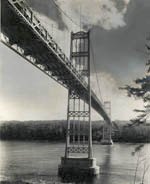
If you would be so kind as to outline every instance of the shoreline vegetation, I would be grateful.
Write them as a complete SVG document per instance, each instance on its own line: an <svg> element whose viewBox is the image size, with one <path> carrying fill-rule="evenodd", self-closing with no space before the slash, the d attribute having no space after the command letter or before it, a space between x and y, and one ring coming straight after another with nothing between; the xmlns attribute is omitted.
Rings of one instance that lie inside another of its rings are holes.
<svg viewBox="0 0 150 184"><path fill-rule="evenodd" d="M38 140L42 140L52 142L65 142L66 132L66 124L67 124L66 120L55 120L51 121L6 121L0 122L0 140ZM150 124L146 124L135 126L130 126L129 122L127 121L122 121L118 120L120 121L114 121L113 124L114 124L112 134L112 138L114 142L119 142L138 143L150 143ZM103 129L104 121L93 121L92 123L92 127L93 143L99 143L102 138Z"/></svg>

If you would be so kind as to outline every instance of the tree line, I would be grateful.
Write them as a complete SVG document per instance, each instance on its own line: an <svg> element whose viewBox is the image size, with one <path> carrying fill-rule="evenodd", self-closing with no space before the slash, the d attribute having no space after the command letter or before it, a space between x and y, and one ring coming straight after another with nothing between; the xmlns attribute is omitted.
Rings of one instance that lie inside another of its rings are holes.
<svg viewBox="0 0 150 184"><path fill-rule="evenodd" d="M66 133L66 128L67 122L64 120L60 120L58 121L9 121L1 122L0 125L0 139L3 140L40 140L55 141L59 141L63 142L65 141ZM145 125L133 126L129 126L131 125L127 123L123 123L120 121L116 121L118 122L113 122L114 126L113 125L112 137L115 142L150 142L150 124ZM93 122L92 123L92 129L93 141L99 142L102 138L104 121L95 121Z"/></svg>

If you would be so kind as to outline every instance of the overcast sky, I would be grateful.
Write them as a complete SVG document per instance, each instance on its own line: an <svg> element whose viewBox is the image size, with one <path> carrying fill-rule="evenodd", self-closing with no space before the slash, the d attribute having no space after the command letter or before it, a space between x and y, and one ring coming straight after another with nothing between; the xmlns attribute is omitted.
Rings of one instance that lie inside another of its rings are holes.
<svg viewBox="0 0 150 184"><path fill-rule="evenodd" d="M144 75L145 71L145 65L147 58L145 47L146 37L150 36L150 0L64 0L56 0L57 4L78 24L81 22L82 28L91 30L91 39L94 50L95 61L99 79L103 100L111 101L112 105L112 120L118 119L127 120L136 115L131 111L135 108L142 107L141 101L126 97L125 93L124 93L117 88L128 83L132 84L133 80ZM66 119L67 101L67 90L65 89L45 75L12 51L0 44L1 53L0 62L1 71L0 86L0 120L10 120L14 119L19 120L32 120ZM43 23L43 24L68 55L69 51L69 35L71 30L76 31L79 29L61 13L60 13L51 0L27 0L29 4ZM98 95L98 89L95 77L94 71L92 71L92 86ZM93 112L93 119L98 119L101 118Z"/></svg>

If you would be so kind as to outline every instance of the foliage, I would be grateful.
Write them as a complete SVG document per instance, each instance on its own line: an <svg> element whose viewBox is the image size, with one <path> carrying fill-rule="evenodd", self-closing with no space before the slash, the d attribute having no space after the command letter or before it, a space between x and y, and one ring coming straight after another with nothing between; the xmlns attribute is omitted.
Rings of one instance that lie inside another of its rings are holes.
<svg viewBox="0 0 150 184"><path fill-rule="evenodd" d="M23 121L25 122L17 121L10 121L4 122L0 124L0 139L7 140L37 140L58 141L65 141L66 133L66 121L64 120L58 121ZM142 125L135 127L130 125L128 122L124 121L117 121L112 123L114 124L113 130L112 137L114 141L119 142L150 142L150 126L146 125ZM92 127L93 141L97 141L98 143L102 139L103 127L104 122L102 121L94 121L96 122L92 122Z"/></svg>
<svg viewBox="0 0 150 184"><path fill-rule="evenodd" d="M143 154L142 149L144 146L144 144L141 144L139 145L135 148L135 151L133 155L137 154L137 159L135 171L134 177L133 184L136 184L136 181L138 169L142 169L143 173L142 171L141 182L141 184L144 184L144 180L145 180L146 173L148 173L150 166L148 162L149 158L150 158L149 155L145 155L145 150Z"/></svg>
<svg viewBox="0 0 150 184"><path fill-rule="evenodd" d="M65 120L60 122L56 121L51 122L47 121L30 121L26 122L14 121L9 121L11 122L6 122L2 124L1 123L0 132L0 137L1 139L22 140L51 140L49 141L65 140L66 124Z"/></svg>
<svg viewBox="0 0 150 184"><path fill-rule="evenodd" d="M135 87L133 86L127 85L123 87L119 88L127 91L127 95L130 97L134 97L140 99L142 99L145 105L143 110L136 109L133 111L138 112L139 115L134 119L131 119L131 121L133 125L137 125L145 123L148 118L150 114L150 60L147 61L146 65L148 68L145 76L141 78L138 78L134 81ZM149 45L145 45L149 53L150 51L150 47Z"/></svg>

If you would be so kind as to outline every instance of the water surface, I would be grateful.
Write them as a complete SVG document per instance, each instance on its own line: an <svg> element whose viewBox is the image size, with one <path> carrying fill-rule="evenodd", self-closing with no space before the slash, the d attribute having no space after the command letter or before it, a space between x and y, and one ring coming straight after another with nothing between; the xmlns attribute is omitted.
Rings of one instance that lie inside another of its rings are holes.
<svg viewBox="0 0 150 184"><path fill-rule="evenodd" d="M61 156L65 155L64 154L64 149L65 145L62 143L36 142L17 141L0 141L0 181L8 180L13 181L25 181L34 184L48 184L54 182L60 182L61 180L57 175L57 171ZM97 159L97 163L100 167L100 174L95 178L91 181L79 182L77 183L104 184L133 184L135 172L135 169L137 165L137 160L139 155L138 173L137 171L136 184L140 184L144 169L144 162L146 167L150 164L150 144L145 144L140 146L139 144L116 144L116 143L112 146L96 145L93 145L93 154ZM150 184L150 168L146 173L145 177L144 184Z"/></svg>

